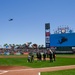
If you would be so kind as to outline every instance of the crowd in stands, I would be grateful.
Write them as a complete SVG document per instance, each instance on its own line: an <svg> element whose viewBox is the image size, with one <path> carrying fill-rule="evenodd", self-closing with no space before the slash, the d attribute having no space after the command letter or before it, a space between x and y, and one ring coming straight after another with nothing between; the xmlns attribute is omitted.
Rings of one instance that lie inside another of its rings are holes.
<svg viewBox="0 0 75 75"><path fill-rule="evenodd" d="M37 53L35 52L40 51L42 54L45 50L46 52L46 49L35 49L31 48L27 49L29 48L21 49L12 49L4 48L0 48L0 55L6 54L5 55L9 53L11 55L18 53L23 54L25 54L30 52Z"/></svg>

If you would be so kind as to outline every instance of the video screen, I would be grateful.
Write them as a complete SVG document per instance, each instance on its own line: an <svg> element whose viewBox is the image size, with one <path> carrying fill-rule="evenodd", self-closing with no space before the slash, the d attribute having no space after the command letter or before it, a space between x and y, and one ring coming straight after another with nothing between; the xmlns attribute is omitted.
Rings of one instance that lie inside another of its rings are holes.
<svg viewBox="0 0 75 75"><path fill-rule="evenodd" d="M64 33L62 34L51 34L50 37L50 46L54 46L58 47L61 46L75 46L75 33Z"/></svg>

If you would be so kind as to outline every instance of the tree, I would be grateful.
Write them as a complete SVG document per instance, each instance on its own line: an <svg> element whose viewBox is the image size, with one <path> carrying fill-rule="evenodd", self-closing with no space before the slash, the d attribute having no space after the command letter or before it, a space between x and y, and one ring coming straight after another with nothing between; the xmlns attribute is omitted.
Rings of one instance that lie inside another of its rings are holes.
<svg viewBox="0 0 75 75"><path fill-rule="evenodd" d="M29 42L25 43L27 48L29 48L32 43L33 42Z"/></svg>
<svg viewBox="0 0 75 75"><path fill-rule="evenodd" d="M41 47L43 48L44 46L42 43Z"/></svg>
<svg viewBox="0 0 75 75"><path fill-rule="evenodd" d="M32 47L33 48L37 48L37 44L33 44Z"/></svg>
<svg viewBox="0 0 75 75"><path fill-rule="evenodd" d="M3 46L5 47L9 45L7 44L6 42Z"/></svg>

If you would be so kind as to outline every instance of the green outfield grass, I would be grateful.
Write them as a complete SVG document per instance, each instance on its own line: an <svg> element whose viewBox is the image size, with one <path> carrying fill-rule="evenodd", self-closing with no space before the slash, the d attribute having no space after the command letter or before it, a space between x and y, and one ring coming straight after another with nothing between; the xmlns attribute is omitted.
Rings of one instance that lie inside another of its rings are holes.
<svg viewBox="0 0 75 75"><path fill-rule="evenodd" d="M14 57L21 58L25 58L29 55L0 55L0 58L16 58ZM75 58L75 54L56 54L56 57L62 57L71 58L69 57ZM36 58L36 55L35 56Z"/></svg>
<svg viewBox="0 0 75 75"><path fill-rule="evenodd" d="M70 69L72 70L65 70L59 71L47 72L42 72L41 75L75 75L75 69Z"/></svg>
<svg viewBox="0 0 75 75"><path fill-rule="evenodd" d="M27 62L27 57L25 57L21 58L23 57L19 58L21 57L9 58L9 55L8 58L0 58L0 66L26 66L35 68L46 67L58 66L71 65L75 65L75 58L71 58L57 57L56 60L57 61L51 62L49 60L43 61L39 62L41 61L33 60L35 61L31 63Z"/></svg>
<svg viewBox="0 0 75 75"><path fill-rule="evenodd" d="M57 57L75 57L75 54L56 54Z"/></svg>

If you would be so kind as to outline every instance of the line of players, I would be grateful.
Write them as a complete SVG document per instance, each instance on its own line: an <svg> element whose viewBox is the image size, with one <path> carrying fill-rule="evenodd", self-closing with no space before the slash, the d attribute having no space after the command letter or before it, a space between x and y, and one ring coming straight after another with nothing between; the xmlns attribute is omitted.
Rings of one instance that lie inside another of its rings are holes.
<svg viewBox="0 0 75 75"><path fill-rule="evenodd" d="M52 51L51 49L46 53L45 51L42 55L40 52L37 52L36 55L37 61L42 61L42 60L46 61L46 58L49 58L50 62L52 62L56 60L56 58L55 51ZM34 60L34 54L33 53L29 53L28 57L27 62L33 62Z"/></svg>

